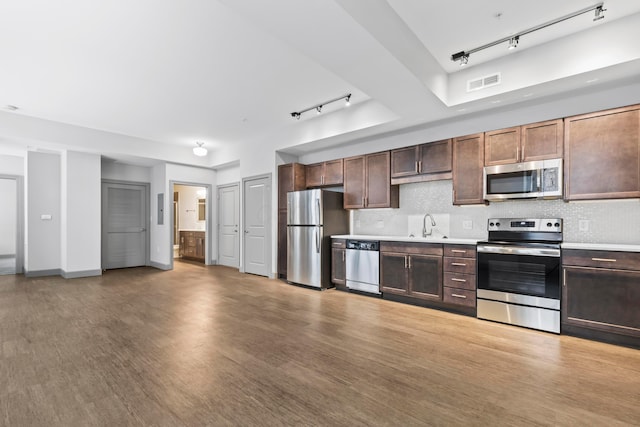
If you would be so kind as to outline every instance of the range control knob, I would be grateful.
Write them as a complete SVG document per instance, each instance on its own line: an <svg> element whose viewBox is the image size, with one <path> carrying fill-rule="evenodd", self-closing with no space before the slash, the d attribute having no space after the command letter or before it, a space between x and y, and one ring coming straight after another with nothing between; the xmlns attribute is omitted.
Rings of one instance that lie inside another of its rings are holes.
<svg viewBox="0 0 640 427"><path fill-rule="evenodd" d="M560 225L561 224L557 222L553 225L556 227L559 227Z"/></svg>
<svg viewBox="0 0 640 427"><path fill-rule="evenodd" d="M493 221L492 223L491 221L489 224L490 227L493 227L494 225Z"/></svg>
<svg viewBox="0 0 640 427"><path fill-rule="evenodd" d="M497 221L495 225L497 226L495 227L498 227L500 226L500 223L498 222Z"/></svg>
<svg viewBox="0 0 640 427"><path fill-rule="evenodd" d="M549 221L546 225L548 226L546 227L552 227L552 223L550 222Z"/></svg>

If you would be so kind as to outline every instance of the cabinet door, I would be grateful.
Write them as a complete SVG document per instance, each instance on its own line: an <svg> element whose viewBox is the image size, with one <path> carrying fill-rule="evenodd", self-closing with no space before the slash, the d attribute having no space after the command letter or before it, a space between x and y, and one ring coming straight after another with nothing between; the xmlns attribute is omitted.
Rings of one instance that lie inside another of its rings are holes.
<svg viewBox="0 0 640 427"><path fill-rule="evenodd" d="M287 193L291 191L303 190L306 187L305 182L305 166L298 163L291 163L278 166L278 209L287 209Z"/></svg>
<svg viewBox="0 0 640 427"><path fill-rule="evenodd" d="M532 161L557 158L562 158L563 154L563 147L564 123L562 119L561 119L521 126L521 144L522 150L521 157L522 161Z"/></svg>
<svg viewBox="0 0 640 427"><path fill-rule="evenodd" d="M401 177L414 175L418 174L418 160L419 146L412 146L391 151L391 177Z"/></svg>
<svg viewBox="0 0 640 427"><path fill-rule="evenodd" d="M204 260L205 256L205 246L204 241L205 241L204 237L204 233L197 233L196 236L196 251L195 256L200 259Z"/></svg>
<svg viewBox="0 0 640 427"><path fill-rule="evenodd" d="M324 184L323 183L324 163L318 163L305 166L306 181L306 188L318 187Z"/></svg>
<svg viewBox="0 0 640 427"><path fill-rule="evenodd" d="M404 295L408 293L408 280L407 276L408 256L402 253L380 252L380 291L390 293Z"/></svg>
<svg viewBox="0 0 640 427"><path fill-rule="evenodd" d="M186 255L186 239L185 234L184 232L180 232L180 237L179 235L180 240L179 247L179 254L181 257Z"/></svg>
<svg viewBox="0 0 640 427"><path fill-rule="evenodd" d="M421 145L418 160L419 174L433 174L451 172L452 166L452 140L450 139L434 142Z"/></svg>
<svg viewBox="0 0 640 427"><path fill-rule="evenodd" d="M575 200L618 198L640 198L640 106L636 106L573 117L565 119L565 177L565 200Z"/></svg>
<svg viewBox="0 0 640 427"><path fill-rule="evenodd" d="M344 158L344 209L353 209L364 208L365 190L365 156L356 156L358 157Z"/></svg>
<svg viewBox="0 0 640 427"><path fill-rule="evenodd" d="M344 181L343 176L343 159L334 160L325 162L324 171L324 185L342 185Z"/></svg>
<svg viewBox="0 0 640 427"><path fill-rule="evenodd" d="M340 285L346 285L346 262L345 260L346 250L341 248L332 248L331 259L331 263L332 267L331 272L331 280L333 284Z"/></svg>
<svg viewBox="0 0 640 427"><path fill-rule="evenodd" d="M393 207L397 208L399 205L399 191L397 185L391 187L390 180L390 151L372 154L366 156L365 207L370 208L386 208Z"/></svg>
<svg viewBox="0 0 640 427"><path fill-rule="evenodd" d="M278 253L277 257L278 265L278 274L280 278L286 278L287 272L287 211L285 208L284 210L280 209L278 212Z"/></svg>
<svg viewBox="0 0 640 427"><path fill-rule="evenodd" d="M515 163L520 161L520 127L514 127L512 128L497 130L485 133L485 166Z"/></svg>
<svg viewBox="0 0 640 427"><path fill-rule="evenodd" d="M418 255L409 255L409 292L410 296L419 298L439 301L442 300L442 256Z"/></svg>
<svg viewBox="0 0 640 427"><path fill-rule="evenodd" d="M640 276L640 272L594 268L574 267L564 267L563 299L562 322L570 325L616 333L629 336L640 337Z"/></svg>
<svg viewBox="0 0 640 427"><path fill-rule="evenodd" d="M472 204L480 204L484 203L483 196L483 179L484 155L484 134L482 133L456 138L453 140L453 204L457 205Z"/></svg>

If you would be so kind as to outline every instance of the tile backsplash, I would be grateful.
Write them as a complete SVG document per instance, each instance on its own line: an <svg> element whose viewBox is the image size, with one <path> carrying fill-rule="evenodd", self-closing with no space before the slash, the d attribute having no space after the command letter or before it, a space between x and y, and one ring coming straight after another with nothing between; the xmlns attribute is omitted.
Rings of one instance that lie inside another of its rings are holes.
<svg viewBox="0 0 640 427"><path fill-rule="evenodd" d="M564 218L564 238L565 242L589 243L640 244L640 203L638 199L604 201L565 202L561 200L532 200L493 202L489 205L467 206L452 206L452 180L445 180L423 183L405 184L400 186L400 209L374 209L353 211L352 234L401 236L420 235L422 228L422 219L426 213L432 214L436 223L433 233L446 235L456 238L486 238L487 218L501 217Z"/></svg>

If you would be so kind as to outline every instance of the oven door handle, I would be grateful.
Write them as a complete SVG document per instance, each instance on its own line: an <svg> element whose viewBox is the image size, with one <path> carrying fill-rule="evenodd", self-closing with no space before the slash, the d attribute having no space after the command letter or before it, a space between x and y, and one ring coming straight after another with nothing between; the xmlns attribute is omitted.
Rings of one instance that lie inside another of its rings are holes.
<svg viewBox="0 0 640 427"><path fill-rule="evenodd" d="M483 245L477 245L477 253L503 254L512 255L529 255L533 256L560 257L560 249L546 248L536 248L520 246L505 246Z"/></svg>

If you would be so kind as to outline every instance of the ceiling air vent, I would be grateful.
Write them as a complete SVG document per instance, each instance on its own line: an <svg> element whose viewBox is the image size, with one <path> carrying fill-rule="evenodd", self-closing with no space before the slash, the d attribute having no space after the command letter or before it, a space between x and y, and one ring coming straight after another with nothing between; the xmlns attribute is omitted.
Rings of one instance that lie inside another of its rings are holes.
<svg viewBox="0 0 640 427"><path fill-rule="evenodd" d="M467 92L479 90L489 87L497 85L501 83L501 73L495 73L493 74L478 78L469 80L467 82Z"/></svg>

